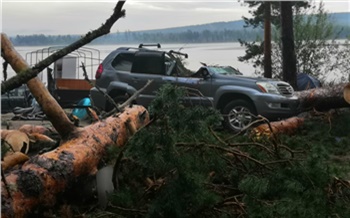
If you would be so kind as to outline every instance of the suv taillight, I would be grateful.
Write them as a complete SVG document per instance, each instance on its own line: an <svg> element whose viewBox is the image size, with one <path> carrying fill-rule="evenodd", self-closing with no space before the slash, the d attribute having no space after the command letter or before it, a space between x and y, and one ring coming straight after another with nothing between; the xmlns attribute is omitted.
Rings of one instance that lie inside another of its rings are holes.
<svg viewBox="0 0 350 218"><path fill-rule="evenodd" d="M97 72L96 70L95 78L98 79L101 77L103 71L103 67L101 63L98 67Z"/></svg>

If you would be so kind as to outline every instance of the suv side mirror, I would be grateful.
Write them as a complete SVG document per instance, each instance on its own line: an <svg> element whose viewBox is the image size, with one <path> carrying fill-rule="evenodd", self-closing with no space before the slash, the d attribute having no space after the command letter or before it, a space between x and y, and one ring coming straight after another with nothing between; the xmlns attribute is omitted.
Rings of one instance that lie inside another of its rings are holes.
<svg viewBox="0 0 350 218"><path fill-rule="evenodd" d="M204 80L208 80L210 78L210 74L207 70L203 70L202 73L203 78Z"/></svg>

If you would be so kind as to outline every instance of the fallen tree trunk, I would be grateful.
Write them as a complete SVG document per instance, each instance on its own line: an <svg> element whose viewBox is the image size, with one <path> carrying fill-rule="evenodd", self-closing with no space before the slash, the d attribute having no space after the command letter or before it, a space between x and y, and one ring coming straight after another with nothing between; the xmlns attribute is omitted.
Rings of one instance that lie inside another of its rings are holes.
<svg viewBox="0 0 350 218"><path fill-rule="evenodd" d="M300 107L301 111L308 111L314 109L321 111L324 111L335 108L350 107L350 103L346 102L343 96L344 88L345 88L347 84L338 84L336 85L327 87L319 88L312 89L298 92L294 92L298 97L300 100Z"/></svg>
<svg viewBox="0 0 350 218"><path fill-rule="evenodd" d="M266 137L269 138L274 135L284 134L289 135L293 135L304 123L304 118L294 117L289 118L284 120L265 123L253 128L251 132L253 138L258 139Z"/></svg>
<svg viewBox="0 0 350 218"><path fill-rule="evenodd" d="M11 192L8 193L3 182L1 195L2 199L2 217L23 217L32 211L38 206L52 206L55 204L57 195L63 192L75 182L79 176L93 175L98 171L97 167L106 152L106 148L112 145L123 146L134 131L140 128L149 121L148 112L143 106L134 106L130 108L126 108L124 112L118 115L110 117L105 120L83 128L79 128L75 137L66 141L53 151L34 156L28 161L18 170L14 170L4 176Z"/></svg>

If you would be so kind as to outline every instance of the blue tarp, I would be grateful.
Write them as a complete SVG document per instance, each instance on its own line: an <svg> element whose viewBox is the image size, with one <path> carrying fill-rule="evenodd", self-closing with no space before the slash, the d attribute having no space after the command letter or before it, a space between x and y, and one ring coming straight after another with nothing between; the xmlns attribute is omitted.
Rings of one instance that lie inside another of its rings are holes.
<svg viewBox="0 0 350 218"><path fill-rule="evenodd" d="M314 88L321 87L321 82L315 78L305 73L299 73L297 76L297 87L298 91L300 91Z"/></svg>
<svg viewBox="0 0 350 218"><path fill-rule="evenodd" d="M72 112L72 114L79 118L81 120L85 120L83 119L87 118L88 114L87 113L86 108L74 108ZM80 106L91 106L91 102L90 98L83 98L83 99L79 101L77 105Z"/></svg>

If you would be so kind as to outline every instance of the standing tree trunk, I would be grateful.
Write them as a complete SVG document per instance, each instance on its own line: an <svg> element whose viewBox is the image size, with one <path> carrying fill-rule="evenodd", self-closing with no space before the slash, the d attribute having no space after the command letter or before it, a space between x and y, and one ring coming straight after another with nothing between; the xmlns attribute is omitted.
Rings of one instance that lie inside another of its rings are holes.
<svg viewBox="0 0 350 218"><path fill-rule="evenodd" d="M350 104L350 83L348 83L344 88L343 92L343 96L346 102Z"/></svg>
<svg viewBox="0 0 350 218"><path fill-rule="evenodd" d="M280 6L281 10L281 34L282 48L283 70L283 80L289 83L296 91L297 87L297 75L296 58L294 44L293 20L292 6L291 2L286 1L282 1Z"/></svg>
<svg viewBox="0 0 350 218"><path fill-rule="evenodd" d="M264 15L264 77L267 78L272 78L272 72L271 49L271 3L269 2L265 2L264 4L265 8Z"/></svg>

